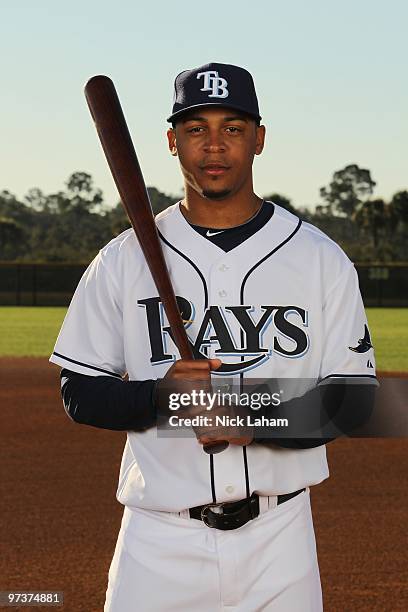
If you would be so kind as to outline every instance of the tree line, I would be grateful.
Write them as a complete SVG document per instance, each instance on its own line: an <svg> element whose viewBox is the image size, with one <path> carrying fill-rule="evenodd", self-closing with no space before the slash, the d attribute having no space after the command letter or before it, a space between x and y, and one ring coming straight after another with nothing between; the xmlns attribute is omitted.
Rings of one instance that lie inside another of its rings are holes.
<svg viewBox="0 0 408 612"><path fill-rule="evenodd" d="M31 188L21 201L7 190L0 191L0 261L89 262L102 246L129 226L129 222L120 202L112 207L105 202L101 190L95 187L91 175L85 172L74 172L67 180L64 190L46 195L38 188ZM408 261L407 229L408 225L408 190L396 192L389 201L374 197L375 183L369 170L361 168L356 164L351 164L334 173L329 184L320 188L321 201L313 211L297 206L286 197L276 193L265 195L265 199L271 200L298 215L305 221L315 225L339 243L354 262L389 262ZM183 197L166 194L153 187L147 187L155 215Z"/></svg>

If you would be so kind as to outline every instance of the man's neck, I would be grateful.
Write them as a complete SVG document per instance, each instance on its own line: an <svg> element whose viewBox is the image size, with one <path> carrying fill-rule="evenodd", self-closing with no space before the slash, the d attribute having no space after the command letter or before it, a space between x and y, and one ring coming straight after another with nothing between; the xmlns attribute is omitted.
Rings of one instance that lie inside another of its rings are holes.
<svg viewBox="0 0 408 612"><path fill-rule="evenodd" d="M234 227L243 224L254 216L260 208L263 200L253 192L249 194L236 195L232 197L219 200L204 198L195 192L190 195L186 189L186 197L182 200L180 210L189 223L203 227L220 228L225 228Z"/></svg>

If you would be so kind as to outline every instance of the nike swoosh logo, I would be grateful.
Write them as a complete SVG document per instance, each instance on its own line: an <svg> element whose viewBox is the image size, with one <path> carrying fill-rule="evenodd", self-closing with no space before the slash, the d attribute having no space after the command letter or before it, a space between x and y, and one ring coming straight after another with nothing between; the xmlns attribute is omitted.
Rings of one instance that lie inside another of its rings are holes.
<svg viewBox="0 0 408 612"><path fill-rule="evenodd" d="M226 230L216 231L218 232L212 232L209 230L207 230L206 235L207 236L209 237L214 236L218 234L222 233Z"/></svg>

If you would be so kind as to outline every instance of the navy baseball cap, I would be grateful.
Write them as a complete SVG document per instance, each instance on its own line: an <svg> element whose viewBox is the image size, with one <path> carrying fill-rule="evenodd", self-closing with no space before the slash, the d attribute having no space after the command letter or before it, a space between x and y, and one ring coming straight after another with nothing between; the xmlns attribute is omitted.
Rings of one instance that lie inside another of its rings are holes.
<svg viewBox="0 0 408 612"><path fill-rule="evenodd" d="M243 68L232 65L212 62L194 69L184 71L177 75L174 85L174 102L172 112L167 121L173 123L188 110L199 107L218 105L238 110L251 116L259 123L261 119L254 83L251 74Z"/></svg>

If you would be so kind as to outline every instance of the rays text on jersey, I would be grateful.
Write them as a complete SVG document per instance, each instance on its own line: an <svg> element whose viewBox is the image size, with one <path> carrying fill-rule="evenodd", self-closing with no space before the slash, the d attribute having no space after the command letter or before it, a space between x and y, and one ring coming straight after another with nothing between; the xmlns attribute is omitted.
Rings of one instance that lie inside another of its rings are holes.
<svg viewBox="0 0 408 612"><path fill-rule="evenodd" d="M181 296L176 296L183 320L187 321L186 330L195 324L197 330L195 341L189 336L194 356L198 359L208 358L208 349L213 345L218 345L214 353L214 357L237 356L235 362L223 363L216 374L235 373L256 367L270 357L273 352L285 358L294 358L303 356L309 348L309 338L305 330L308 325L308 312L300 306L289 305L262 305L256 321L254 317L255 308L249 305L209 306L200 318L193 303ZM173 340L171 330L166 320L162 304L159 297L152 297L138 301L138 306L145 308L147 325L151 349L151 360L152 365L174 360L175 356L168 348L168 339ZM264 340L264 335L269 325L273 325L273 337L267 344ZM239 332L232 333L231 323Z"/></svg>

